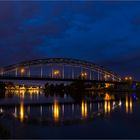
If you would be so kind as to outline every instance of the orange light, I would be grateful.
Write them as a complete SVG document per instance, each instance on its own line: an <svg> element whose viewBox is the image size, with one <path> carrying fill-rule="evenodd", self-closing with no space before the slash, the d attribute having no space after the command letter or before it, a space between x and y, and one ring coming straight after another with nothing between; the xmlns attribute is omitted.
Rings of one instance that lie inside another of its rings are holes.
<svg viewBox="0 0 140 140"><path fill-rule="evenodd" d="M128 77L125 77L125 80L128 80Z"/></svg>
<svg viewBox="0 0 140 140"><path fill-rule="evenodd" d="M112 85L108 83L105 83L105 87L108 88Z"/></svg>
<svg viewBox="0 0 140 140"><path fill-rule="evenodd" d="M85 118L87 117L87 102L83 101L82 100L81 111L82 117Z"/></svg>
<svg viewBox="0 0 140 140"><path fill-rule="evenodd" d="M105 101L104 104L104 110L106 114L107 112L107 101Z"/></svg>
<svg viewBox="0 0 140 140"><path fill-rule="evenodd" d="M109 94L107 93L106 92L104 99L105 101L110 100L111 100L111 98Z"/></svg>
<svg viewBox="0 0 140 140"><path fill-rule="evenodd" d="M108 78L110 78L110 75L108 75Z"/></svg>
<svg viewBox="0 0 140 140"><path fill-rule="evenodd" d="M52 74L56 76L60 74L60 71L58 70L54 70L53 72L54 73Z"/></svg>
<svg viewBox="0 0 140 140"><path fill-rule="evenodd" d="M129 77L129 80L132 80L132 77Z"/></svg>
<svg viewBox="0 0 140 140"><path fill-rule="evenodd" d="M25 69L23 67L21 70L21 73L24 73L25 71Z"/></svg>
<svg viewBox="0 0 140 140"><path fill-rule="evenodd" d="M132 97L130 97L130 103L129 101L130 109L130 113L134 112L133 111L133 104Z"/></svg>
<svg viewBox="0 0 140 140"><path fill-rule="evenodd" d="M130 76L128 77L123 78L127 81L130 80L132 80L132 77Z"/></svg>
<svg viewBox="0 0 140 140"><path fill-rule="evenodd" d="M128 101L128 96L126 96L125 109L126 107L126 113L128 113L128 106L129 108L128 104L129 106Z"/></svg>
<svg viewBox="0 0 140 140"><path fill-rule="evenodd" d="M23 122L24 118L24 106L23 101L21 101L20 106L20 121Z"/></svg>
<svg viewBox="0 0 140 140"><path fill-rule="evenodd" d="M54 107L53 112L54 121L57 122L58 122L59 118L59 105L57 100L54 101L53 109Z"/></svg>
<svg viewBox="0 0 140 140"><path fill-rule="evenodd" d="M87 72L81 72L81 76L85 78L87 77Z"/></svg>

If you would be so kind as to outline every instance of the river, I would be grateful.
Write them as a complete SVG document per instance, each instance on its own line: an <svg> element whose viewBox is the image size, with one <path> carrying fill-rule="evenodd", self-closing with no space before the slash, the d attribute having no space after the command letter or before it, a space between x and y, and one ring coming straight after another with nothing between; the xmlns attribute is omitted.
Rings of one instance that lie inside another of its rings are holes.
<svg viewBox="0 0 140 140"><path fill-rule="evenodd" d="M140 138L139 132L140 128L140 98L139 94L131 93L104 93L96 92L88 93L83 96L78 100L80 93L78 93L78 97L68 94L64 93L49 95L43 92L35 91L30 92L16 91L11 92L7 91L0 99L0 125L10 133L10 138L73 138L134 138Z"/></svg>

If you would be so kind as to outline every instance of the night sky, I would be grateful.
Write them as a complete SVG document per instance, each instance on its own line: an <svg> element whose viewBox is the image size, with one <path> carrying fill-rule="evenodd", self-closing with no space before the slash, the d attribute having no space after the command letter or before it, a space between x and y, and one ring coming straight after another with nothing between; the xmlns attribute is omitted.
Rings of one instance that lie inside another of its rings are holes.
<svg viewBox="0 0 140 140"><path fill-rule="evenodd" d="M55 57L68 57L88 60L105 67L110 70L114 71L121 75L130 75L135 76L135 79L140 80L140 11L140 1L134 2L124 2L120 1L116 2L106 1L60 1L40 1L36 2L30 1L16 1L6 2L0 1L0 66L4 66L9 64L16 63L21 61L40 58Z"/></svg>

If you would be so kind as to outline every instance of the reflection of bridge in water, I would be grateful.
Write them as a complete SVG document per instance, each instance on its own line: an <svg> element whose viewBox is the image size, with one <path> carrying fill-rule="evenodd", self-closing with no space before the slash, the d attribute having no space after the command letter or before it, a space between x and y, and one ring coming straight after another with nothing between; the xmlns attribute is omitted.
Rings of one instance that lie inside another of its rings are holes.
<svg viewBox="0 0 140 140"><path fill-rule="evenodd" d="M75 103L69 104L59 104L59 103L56 99L52 105L37 105L39 106L27 105L25 107L23 102L20 103L20 106L10 107L11 108L10 111L5 106L1 107L1 110L5 112L10 112L7 114L13 114L15 118L20 120L22 122L34 124L34 123L39 124L49 125L61 124L72 124L79 123L84 120L87 121L93 120L97 117L104 116L108 116L114 110L122 106L122 102L120 100L119 102L113 101L107 101L94 103L92 102L83 101L79 104ZM130 112L131 114L132 112L132 101L131 99L128 103L127 99L125 104L128 104L129 104L130 101ZM126 105L126 113L129 113L128 110L128 106ZM34 111L36 111L35 115L34 112Z"/></svg>
<svg viewBox="0 0 140 140"><path fill-rule="evenodd" d="M80 123L81 121L86 120L88 121L93 120L97 117L102 116L108 116L112 112L119 107L120 107L124 108L126 113L132 113L133 111L133 100L132 96L130 96L126 95L124 101L120 100L111 100L111 96L110 95L106 93L104 99L104 101L98 102L83 100L79 103L73 102L60 103L58 99L56 97L52 103L40 104L24 104L24 100L21 100L19 105L14 105L10 106L10 108L6 105L2 105L0 110L1 112L5 112L9 114L13 114L15 118L20 120L22 122L29 123L46 124L44 125L67 124Z"/></svg>
<svg viewBox="0 0 140 140"><path fill-rule="evenodd" d="M83 80L89 82L94 81L98 82L99 81L103 81L108 82L106 81L115 82L119 82L121 81L121 77L115 73L104 68L105 67L99 66L90 62L75 59L61 58L48 58L46 59L41 59L23 62L17 64L11 65L1 68L0 75L0 79L4 79L21 80L45 80L64 81L74 81Z"/></svg>

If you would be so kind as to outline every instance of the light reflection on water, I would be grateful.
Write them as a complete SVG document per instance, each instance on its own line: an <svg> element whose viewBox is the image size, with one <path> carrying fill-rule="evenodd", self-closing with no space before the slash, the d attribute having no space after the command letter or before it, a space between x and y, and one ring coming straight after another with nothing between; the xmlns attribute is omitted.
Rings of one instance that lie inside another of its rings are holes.
<svg viewBox="0 0 140 140"><path fill-rule="evenodd" d="M104 94L104 101L96 102L84 99L79 102L60 102L59 98L55 96L53 96L53 102L48 104L30 105L25 104L26 98L30 98L34 96L35 96L38 100L40 96L44 96L44 98L50 99L48 98L50 97L45 97L44 94L39 94L39 92L28 92L29 96L26 97L27 93L22 91L23 92L19 91L21 92L16 92L14 96L18 96L20 101L20 104L18 105L7 107L2 106L1 109L12 114L22 123L25 121L32 120L33 117L36 120L47 120L51 122L57 123L63 120L73 120L78 119L80 120L81 118L85 120L86 119L93 118L97 116L97 114L106 115L110 115L115 109L120 108L124 108L127 115L129 113L133 114L133 96L128 95L124 95L124 100L118 99L120 100L113 100L112 102L112 98L110 94L108 93ZM65 95L65 100L67 100L66 96ZM5 94L8 95L8 93ZM114 94L113 97L114 99Z"/></svg>
<svg viewBox="0 0 140 140"><path fill-rule="evenodd" d="M131 95L130 97L126 96L125 106L126 108L126 113L130 113L128 112L133 113L133 103Z"/></svg>
<svg viewBox="0 0 140 140"><path fill-rule="evenodd" d="M108 113L110 113L111 109L110 101L105 101L104 104L104 108L105 114Z"/></svg>
<svg viewBox="0 0 140 140"><path fill-rule="evenodd" d="M21 101L20 106L20 121L23 122L24 118L24 106L23 101Z"/></svg>
<svg viewBox="0 0 140 140"><path fill-rule="evenodd" d="M57 100L55 98L53 108L53 117L55 122L58 122L59 118L59 105Z"/></svg>
<svg viewBox="0 0 140 140"><path fill-rule="evenodd" d="M88 113L87 109L88 110L87 106L87 102L86 101L82 101L81 110L82 118L86 118L88 114L87 111Z"/></svg>
<svg viewBox="0 0 140 140"><path fill-rule="evenodd" d="M128 106L129 108L128 103L128 96L126 96L126 100L125 104L126 108L126 113L128 113Z"/></svg>
<svg viewBox="0 0 140 140"><path fill-rule="evenodd" d="M130 97L130 113L134 112L133 111L133 104L132 97Z"/></svg>

